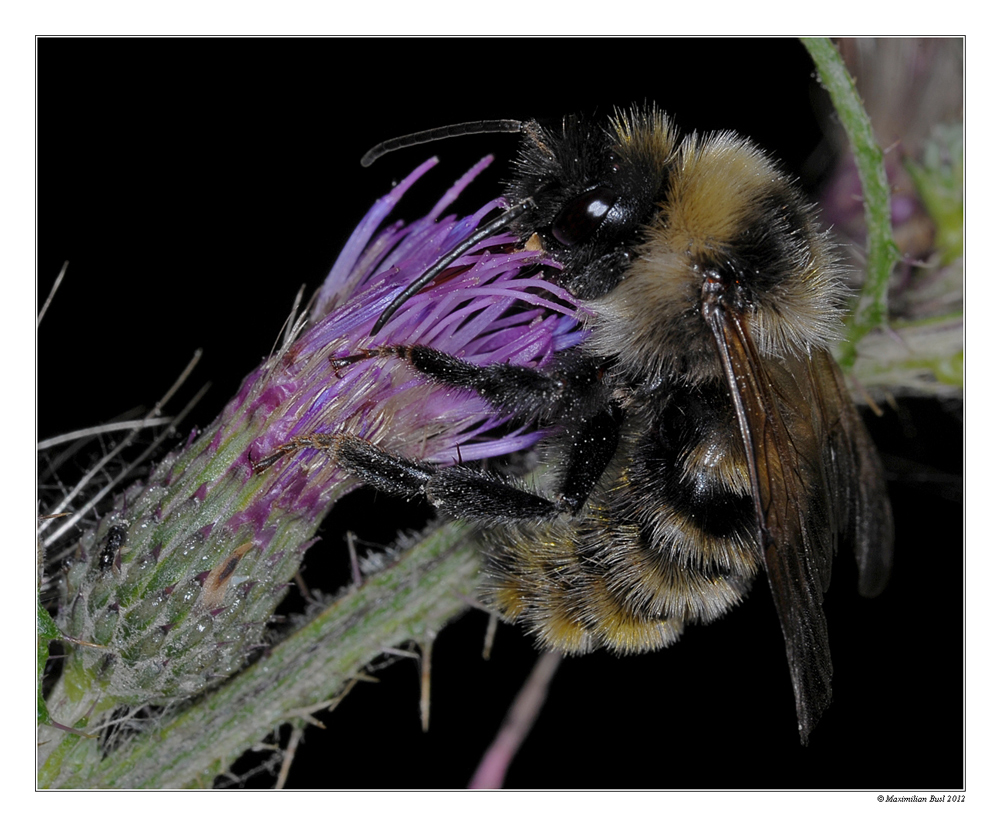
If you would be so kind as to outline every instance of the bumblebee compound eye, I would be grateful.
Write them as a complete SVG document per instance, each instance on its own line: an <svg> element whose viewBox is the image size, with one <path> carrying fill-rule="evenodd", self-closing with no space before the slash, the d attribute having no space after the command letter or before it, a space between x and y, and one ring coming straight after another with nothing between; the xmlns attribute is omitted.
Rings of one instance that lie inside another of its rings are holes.
<svg viewBox="0 0 1000 826"><path fill-rule="evenodd" d="M566 247L573 247L593 237L605 221L617 201L616 191L607 186L599 186L574 197L561 209L552 224L551 230L554 238Z"/></svg>

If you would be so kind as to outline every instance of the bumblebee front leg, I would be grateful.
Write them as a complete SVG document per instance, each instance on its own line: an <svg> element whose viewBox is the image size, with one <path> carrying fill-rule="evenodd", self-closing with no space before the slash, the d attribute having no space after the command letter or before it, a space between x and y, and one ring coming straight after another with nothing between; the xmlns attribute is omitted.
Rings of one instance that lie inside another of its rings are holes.
<svg viewBox="0 0 1000 826"><path fill-rule="evenodd" d="M474 390L497 409L524 418L534 417L549 418L563 411L567 405L577 405L599 393L597 368L588 361L570 364L555 372L545 372L524 366L498 363L483 366L475 365L449 354L423 346L384 345L342 357L330 357L330 363L337 369L371 358L397 358L408 363L415 369L437 383Z"/></svg>

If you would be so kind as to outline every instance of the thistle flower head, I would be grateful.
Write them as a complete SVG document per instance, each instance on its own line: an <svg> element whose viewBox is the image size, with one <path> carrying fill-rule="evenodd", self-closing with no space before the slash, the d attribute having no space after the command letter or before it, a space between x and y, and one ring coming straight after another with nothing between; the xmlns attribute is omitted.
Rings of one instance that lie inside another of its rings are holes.
<svg viewBox="0 0 1000 826"><path fill-rule="evenodd" d="M425 345L477 364L504 362L542 368L557 352L580 342L579 311L571 296L544 278L556 267L539 253L519 248L513 235L492 236L471 248L409 302L373 338L372 325L397 294L473 232L484 216L504 204L493 200L468 217L441 216L489 159L485 159L454 185L426 216L409 224L384 222L400 199L436 162L429 160L376 203L352 235L315 299L299 333L251 373L213 424L155 467L148 480L119 496L113 511L83 537L64 580L59 620L67 637L87 643L75 650L66 671L69 696L97 687L106 704L160 702L186 698L241 667L250 651L261 642L268 621L322 519L339 497L357 484L325 452L309 449L290 452L263 472L255 473L255 463L295 439L350 433L407 457L442 463L498 456L530 446L542 435L528 426L513 427L474 392L437 385L396 358L365 358L341 367L336 360L382 344Z"/></svg>
<svg viewBox="0 0 1000 826"><path fill-rule="evenodd" d="M422 345L454 355L474 364L507 363L542 368L557 351L578 343L581 337L573 297L544 278L550 265L536 252L515 248L515 236L494 236L470 249L433 284L407 302L375 337L370 334L377 319L397 294L471 233L486 215L503 204L494 200L466 218L438 217L488 161L484 160L454 186L424 218L409 224L396 223L373 235L373 230L409 187L435 163L429 160L377 204L352 236L316 298L311 325L286 350L245 381L243 392L260 400L246 406L246 414L265 417L267 424L251 447L251 458L258 459L297 437L346 432L369 440L394 453L438 463L489 458L529 447L542 435L536 430L497 431L506 423L476 392L437 385L393 357L366 359L338 368L330 361L383 345ZM278 471L273 490L291 490L302 473L310 476L307 493L321 509L330 496L321 493L343 483L344 473L322 456L298 456ZM281 389L271 395L261 391L265 386Z"/></svg>

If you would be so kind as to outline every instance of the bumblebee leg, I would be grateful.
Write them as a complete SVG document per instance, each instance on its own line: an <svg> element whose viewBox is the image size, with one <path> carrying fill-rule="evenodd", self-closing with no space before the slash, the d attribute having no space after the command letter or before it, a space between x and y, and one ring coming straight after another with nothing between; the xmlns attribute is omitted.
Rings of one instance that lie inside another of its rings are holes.
<svg viewBox="0 0 1000 826"><path fill-rule="evenodd" d="M571 423L561 438L567 445L567 460L554 501L540 497L488 474L463 466L439 468L388 454L365 441L341 436L341 446L335 453L340 464L366 482L385 492L411 497L424 494L436 507L453 516L488 522L499 522L551 517L564 512L576 513L582 508L616 451L624 415L619 405L610 399L599 364L580 354L567 355L547 371L502 363L480 366L423 346L386 345L329 360L338 369L368 358L399 358L438 383L474 390L498 409L519 417L557 418Z"/></svg>
<svg viewBox="0 0 1000 826"><path fill-rule="evenodd" d="M566 464L562 472L559 499L568 511L575 513L579 511L588 498L616 452L624 416L623 412L619 406L612 404L609 408L571 428L566 437L569 441Z"/></svg>
<svg viewBox="0 0 1000 826"><path fill-rule="evenodd" d="M554 501L539 496L497 477L463 465L441 468L390 454L364 440L350 436L340 436L333 452L340 465L367 483L384 492L409 498L424 494L435 507L455 517L490 523L549 518L565 512L576 513L581 509L615 453L623 414L620 409L615 408L580 424L572 433L567 463Z"/></svg>
<svg viewBox="0 0 1000 826"><path fill-rule="evenodd" d="M606 393L599 380L600 371L597 365L585 357L565 358L553 371L543 371L524 366L498 363L480 366L431 348L420 346L386 345L343 357L331 357L330 362L337 369L365 359L394 357L408 362L412 367L436 382L474 390L498 409L522 417L550 417L571 407L599 407Z"/></svg>
<svg viewBox="0 0 1000 826"><path fill-rule="evenodd" d="M438 509L452 516L489 524L533 518L551 517L565 509L563 505L536 495L483 472L462 465L442 468L392 455L357 437L341 436L333 452L336 460L344 468L368 484L384 492L409 498L423 495Z"/></svg>

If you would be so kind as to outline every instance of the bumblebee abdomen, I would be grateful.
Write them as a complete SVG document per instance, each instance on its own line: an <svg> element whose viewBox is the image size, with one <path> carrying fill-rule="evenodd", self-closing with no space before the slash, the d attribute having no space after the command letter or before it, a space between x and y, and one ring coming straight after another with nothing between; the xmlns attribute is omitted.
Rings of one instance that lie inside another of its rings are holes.
<svg viewBox="0 0 1000 826"><path fill-rule="evenodd" d="M706 551L719 562L695 565L688 559L678 558L669 547L654 547L638 525L601 525L582 531L569 521L529 527L506 528L490 542L485 586L487 602L506 618L527 625L544 647L577 654L604 647L620 653L635 653L667 647L678 639L686 623L711 621L739 602L749 588L756 569L754 561L743 560L737 569L726 564L726 557L744 557L748 539L741 537L732 542L718 540Z"/></svg>
<svg viewBox="0 0 1000 826"><path fill-rule="evenodd" d="M679 638L685 622L677 617L652 615L630 606L627 596L613 592L613 581L584 557L577 526L566 521L544 525L503 530L491 543L485 585L487 602L507 619L526 625L543 647L573 654L583 653L604 647L624 653L654 650L668 646Z"/></svg>
<svg viewBox="0 0 1000 826"><path fill-rule="evenodd" d="M712 621L740 601L750 587L760 565L752 502L747 488L745 463L728 426L729 409L707 389L675 395L666 409L670 414L635 415L607 472L581 514L545 523L507 526L490 538L486 583L487 600L507 618L527 624L544 646L575 654L602 647L626 654L663 648L675 642L687 623Z"/></svg>

